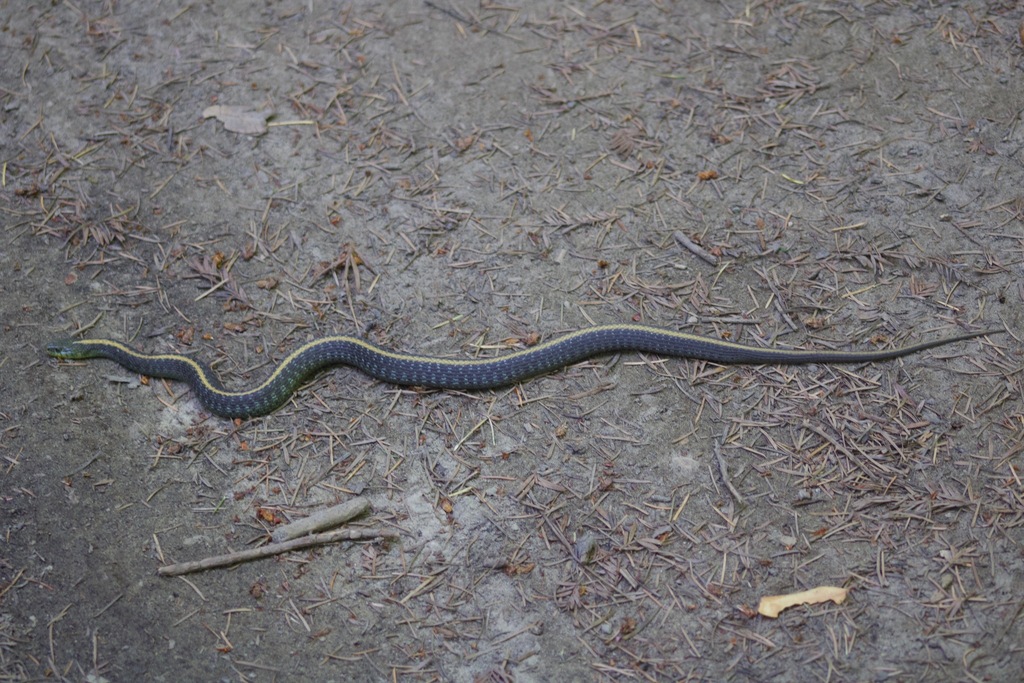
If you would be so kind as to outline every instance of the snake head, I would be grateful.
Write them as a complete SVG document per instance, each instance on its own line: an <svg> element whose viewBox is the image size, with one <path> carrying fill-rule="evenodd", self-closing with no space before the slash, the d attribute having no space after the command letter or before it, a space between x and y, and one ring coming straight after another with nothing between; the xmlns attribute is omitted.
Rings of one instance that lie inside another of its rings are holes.
<svg viewBox="0 0 1024 683"><path fill-rule="evenodd" d="M49 356L64 360L75 360L91 357L87 347L77 344L75 340L70 338L62 338L48 343L46 347L46 351Z"/></svg>

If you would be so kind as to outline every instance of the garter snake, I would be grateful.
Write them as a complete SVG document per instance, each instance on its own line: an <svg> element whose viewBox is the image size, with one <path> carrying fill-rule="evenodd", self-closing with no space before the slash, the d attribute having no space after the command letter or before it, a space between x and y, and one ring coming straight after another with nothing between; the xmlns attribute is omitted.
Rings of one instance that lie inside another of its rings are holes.
<svg viewBox="0 0 1024 683"><path fill-rule="evenodd" d="M446 389L485 389L509 385L597 355L621 352L638 352L703 360L723 364L785 364L874 362L894 359L931 348L1003 331L999 329L974 332L893 349L852 351L763 348L638 324L610 324L581 329L524 349L491 358L450 359L395 352L354 336L328 336L305 343L290 353L260 385L247 391L228 391L206 364L183 354L142 354L125 343L104 339L63 340L50 343L46 352L57 359L73 360L99 357L111 359L134 373L186 382L207 410L222 417L243 418L268 414L284 404L304 381L319 370L335 365L348 365L387 383Z"/></svg>

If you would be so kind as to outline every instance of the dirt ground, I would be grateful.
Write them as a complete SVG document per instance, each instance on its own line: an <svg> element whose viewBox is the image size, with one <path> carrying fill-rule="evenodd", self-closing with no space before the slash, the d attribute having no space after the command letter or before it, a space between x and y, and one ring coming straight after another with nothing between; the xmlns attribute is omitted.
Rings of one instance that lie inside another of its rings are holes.
<svg viewBox="0 0 1024 683"><path fill-rule="evenodd" d="M1017 2L799 3L747 0L549 5L448 2L0 2L0 192L3 341L0 368L0 681L395 680L1019 681L1024 667L1024 357L1024 87L1023 11ZM48 340L76 334L129 340L141 350L189 352L213 364L229 387L254 386L297 344L328 333L357 334L392 348L457 357L488 356L595 323L636 321L750 344L808 348L882 348L994 327L1008 331L887 362L852 366L728 366L631 354L595 359L509 389L461 393L393 387L343 367L320 375L271 416L239 422L210 416L182 383L143 379L106 360L60 364L44 354ZM340 542L175 578L157 575L158 567L260 546L275 526L361 495L373 508L351 528L396 533L398 538ZM829 585L850 589L846 602L795 606L775 620L756 615L760 597ZM249 118L203 117L215 105L241 108Z"/></svg>

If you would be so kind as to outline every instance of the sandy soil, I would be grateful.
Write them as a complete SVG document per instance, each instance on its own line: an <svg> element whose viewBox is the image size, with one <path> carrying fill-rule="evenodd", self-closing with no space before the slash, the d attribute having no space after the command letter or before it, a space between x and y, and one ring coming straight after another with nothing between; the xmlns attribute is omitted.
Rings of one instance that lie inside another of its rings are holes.
<svg viewBox="0 0 1024 683"><path fill-rule="evenodd" d="M684 2L496 5L459 2L0 2L0 191L3 340L0 374L0 681L385 680L1019 681L1024 655L1024 416L1020 333L1024 328L1023 10L1015 2L915 3ZM589 324L632 320L753 344L813 348L878 348L1004 325L1010 333L951 345L894 362L860 366L736 367L626 355L593 360L510 389L472 393L397 389L343 368L323 374L274 415L241 423L209 416L184 384L142 379L109 362L56 363L43 352L49 339L75 334L129 339L142 350L190 352L212 363L230 387L254 385L297 344L327 333L358 334L390 347L439 355L488 356ZM354 528L398 533L398 540L342 542L173 579L157 575L158 567L258 546L277 525L361 495L373 508ZM825 585L850 588L846 603L795 607L774 620L755 614L760 597ZM267 131L245 135L202 113L219 104L270 117ZM685 249L677 232L705 251Z"/></svg>

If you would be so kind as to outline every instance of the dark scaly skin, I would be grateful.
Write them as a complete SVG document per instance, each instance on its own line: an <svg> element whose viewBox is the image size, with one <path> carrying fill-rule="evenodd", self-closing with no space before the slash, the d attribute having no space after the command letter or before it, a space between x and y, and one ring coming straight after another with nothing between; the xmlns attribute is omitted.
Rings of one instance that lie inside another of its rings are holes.
<svg viewBox="0 0 1024 683"><path fill-rule="evenodd" d="M268 414L284 404L301 384L318 371L336 365L349 365L387 383L445 389L479 390L509 385L596 356L620 352L637 352L710 361L723 364L760 364L859 363L889 360L952 343L1005 331L998 329L975 332L893 349L857 351L805 350L754 347L716 339L641 325L626 324L597 326L573 332L529 348L487 359L450 359L394 352L357 337L331 336L308 342L289 354L263 383L249 391L228 391L207 365L191 357L174 354L143 354L123 343L110 340L60 340L47 345L48 355L67 360L101 357L110 359L136 373L187 382L207 410L223 417L244 418Z"/></svg>

